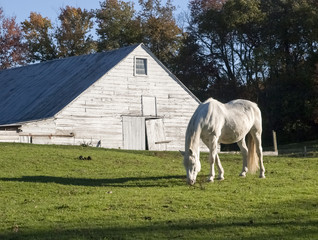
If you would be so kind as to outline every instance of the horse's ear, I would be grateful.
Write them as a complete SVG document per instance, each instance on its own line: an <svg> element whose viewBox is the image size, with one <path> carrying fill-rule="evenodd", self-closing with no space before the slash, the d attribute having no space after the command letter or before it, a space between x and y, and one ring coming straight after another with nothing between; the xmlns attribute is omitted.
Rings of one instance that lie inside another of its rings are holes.
<svg viewBox="0 0 318 240"><path fill-rule="evenodd" d="M180 150L179 151L182 156L186 155L185 154L185 152Z"/></svg>

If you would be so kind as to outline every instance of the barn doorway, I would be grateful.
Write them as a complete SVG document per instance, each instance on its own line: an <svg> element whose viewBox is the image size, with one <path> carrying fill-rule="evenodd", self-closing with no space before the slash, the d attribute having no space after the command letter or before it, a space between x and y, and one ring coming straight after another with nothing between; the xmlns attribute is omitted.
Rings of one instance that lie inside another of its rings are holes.
<svg viewBox="0 0 318 240"><path fill-rule="evenodd" d="M167 150L167 143L170 141L166 141L164 126L163 119L161 118L152 118L129 116L123 116L122 122L123 124L123 148L129 150L153 150L162 151Z"/></svg>

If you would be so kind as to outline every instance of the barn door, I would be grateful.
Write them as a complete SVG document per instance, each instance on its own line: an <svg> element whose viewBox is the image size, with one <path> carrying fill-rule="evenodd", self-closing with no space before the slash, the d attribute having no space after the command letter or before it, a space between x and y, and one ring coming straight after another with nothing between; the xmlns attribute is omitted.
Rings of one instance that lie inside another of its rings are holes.
<svg viewBox="0 0 318 240"><path fill-rule="evenodd" d="M146 143L145 122L145 118L143 117L135 117L123 116L123 147L124 149L137 150L145 150L146 148Z"/></svg>
<svg viewBox="0 0 318 240"><path fill-rule="evenodd" d="M158 150L162 151L167 150L167 141L166 141L164 128L163 121L162 119L147 119L146 122L146 129L147 137L148 149L151 150Z"/></svg>

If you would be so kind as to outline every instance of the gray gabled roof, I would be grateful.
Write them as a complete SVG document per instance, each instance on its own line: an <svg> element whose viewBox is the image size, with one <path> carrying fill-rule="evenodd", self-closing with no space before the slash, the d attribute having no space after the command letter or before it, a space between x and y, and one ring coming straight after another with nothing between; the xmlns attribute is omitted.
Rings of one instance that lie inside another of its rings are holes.
<svg viewBox="0 0 318 240"><path fill-rule="evenodd" d="M0 125L5 125L48 118L52 117L72 101L80 94L121 61L139 45L134 45L116 50L100 53L73 57L45 62L37 64L0 71Z"/></svg>

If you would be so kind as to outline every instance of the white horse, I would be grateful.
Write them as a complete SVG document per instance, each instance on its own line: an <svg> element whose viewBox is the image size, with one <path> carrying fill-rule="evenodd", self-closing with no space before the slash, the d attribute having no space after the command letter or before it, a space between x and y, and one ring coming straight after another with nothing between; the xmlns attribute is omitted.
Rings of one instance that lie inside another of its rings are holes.
<svg viewBox="0 0 318 240"><path fill-rule="evenodd" d="M225 104L211 98L199 105L189 122L186 133L184 159L184 165L186 169L187 177L187 181L191 186L195 183L198 172L201 170L199 145L200 143L200 138L209 149L210 173L208 180L213 182L215 175L214 164L216 161L219 174L217 179L224 180L224 171L217 153L217 147L219 143L228 144L237 143L243 156L243 167L240 176L245 177L247 172L255 173L260 166L260 178L265 178L265 169L263 163L262 148L261 144L262 124L261 113L259 108L255 103L245 100L234 100ZM246 145L245 138L248 133L248 146Z"/></svg>

